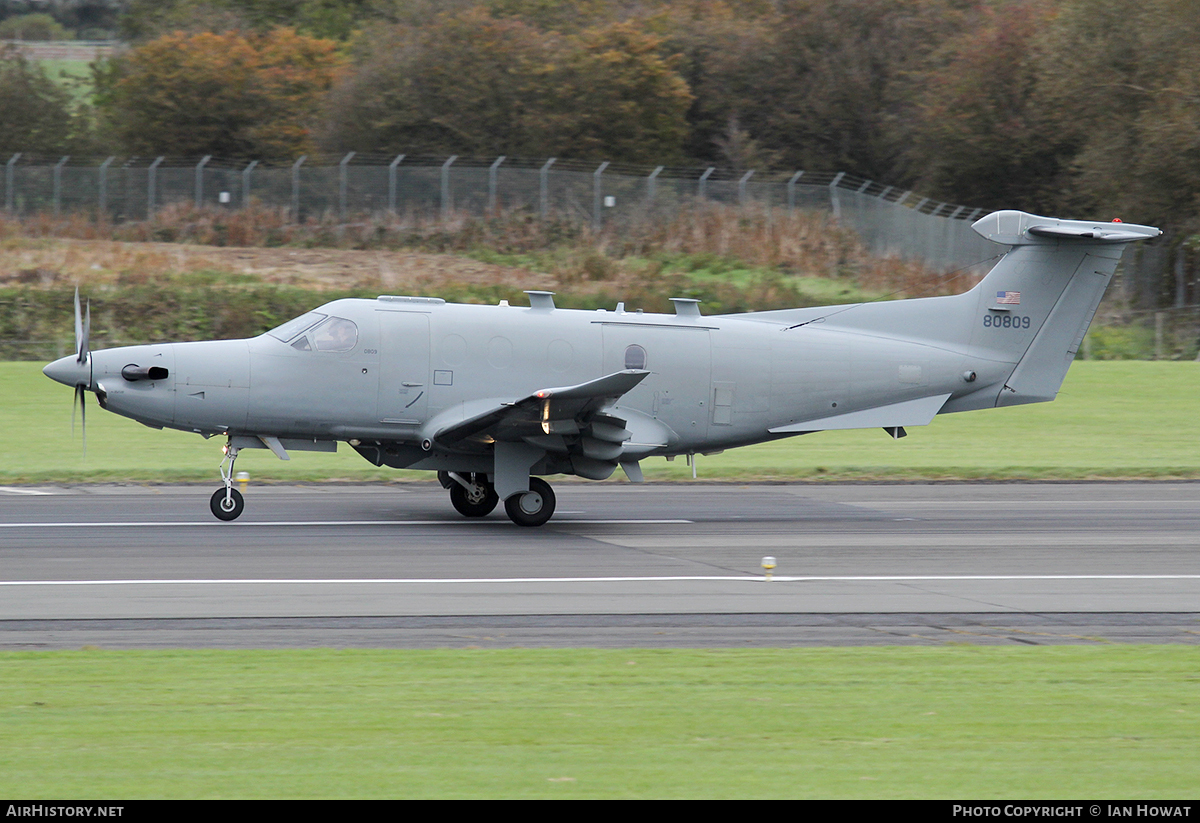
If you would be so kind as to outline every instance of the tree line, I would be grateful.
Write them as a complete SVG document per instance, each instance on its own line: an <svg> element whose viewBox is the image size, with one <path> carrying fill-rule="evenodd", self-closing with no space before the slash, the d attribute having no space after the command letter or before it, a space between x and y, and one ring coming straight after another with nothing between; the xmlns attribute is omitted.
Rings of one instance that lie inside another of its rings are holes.
<svg viewBox="0 0 1200 823"><path fill-rule="evenodd" d="M318 151L558 157L639 164L712 165L738 170L837 170L914 189L948 201L1076 216L1121 217L1165 226L1180 239L1200 231L1200 15L1198 0L131 0L118 21L130 50L95 68L95 98L80 105L17 57L0 62L0 151L204 155L281 161Z"/></svg>

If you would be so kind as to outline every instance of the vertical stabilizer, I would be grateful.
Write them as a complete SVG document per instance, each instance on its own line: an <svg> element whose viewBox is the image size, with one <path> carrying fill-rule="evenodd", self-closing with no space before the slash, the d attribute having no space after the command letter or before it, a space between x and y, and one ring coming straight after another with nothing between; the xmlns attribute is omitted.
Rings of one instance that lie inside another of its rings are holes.
<svg viewBox="0 0 1200 823"><path fill-rule="evenodd" d="M971 345L1000 359L1016 359L1017 363L996 400L997 407L1053 400L1078 349L1127 243L1160 236L1158 228L1122 223L1095 223L1041 217L1017 211L994 212L973 224L973 229L988 239L1014 247L989 273L979 285L981 315Z"/></svg>

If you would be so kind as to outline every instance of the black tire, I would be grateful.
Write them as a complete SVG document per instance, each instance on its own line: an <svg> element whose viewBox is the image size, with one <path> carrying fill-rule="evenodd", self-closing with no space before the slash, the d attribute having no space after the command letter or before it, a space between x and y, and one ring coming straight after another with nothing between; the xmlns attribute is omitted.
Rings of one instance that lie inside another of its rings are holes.
<svg viewBox="0 0 1200 823"><path fill-rule="evenodd" d="M510 519L517 525L528 527L536 527L545 524L553 515L556 503L556 498L549 484L540 478L530 477L530 492L514 495L505 500L505 509Z"/></svg>
<svg viewBox="0 0 1200 823"><path fill-rule="evenodd" d="M242 514L245 505L243 495L236 489L231 489L229 495L232 506L227 509L226 490L222 488L217 490L210 499L210 508L215 517L224 521L231 521L237 518Z"/></svg>
<svg viewBox="0 0 1200 823"><path fill-rule="evenodd" d="M475 482L481 490L481 494L473 495L459 483L453 481L450 490L450 498L453 506L462 515L469 518L479 518L487 516L495 509L499 502L499 498L492 485L485 480Z"/></svg>

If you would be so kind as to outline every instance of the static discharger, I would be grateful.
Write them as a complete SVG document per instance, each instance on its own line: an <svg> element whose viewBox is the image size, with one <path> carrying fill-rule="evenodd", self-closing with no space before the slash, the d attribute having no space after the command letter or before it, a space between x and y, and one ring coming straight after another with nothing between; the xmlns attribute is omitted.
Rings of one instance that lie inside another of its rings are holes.
<svg viewBox="0 0 1200 823"><path fill-rule="evenodd" d="M766 556L761 560L761 565L765 572L765 580L769 583L772 579L773 575L773 571L776 567L776 558L772 556Z"/></svg>

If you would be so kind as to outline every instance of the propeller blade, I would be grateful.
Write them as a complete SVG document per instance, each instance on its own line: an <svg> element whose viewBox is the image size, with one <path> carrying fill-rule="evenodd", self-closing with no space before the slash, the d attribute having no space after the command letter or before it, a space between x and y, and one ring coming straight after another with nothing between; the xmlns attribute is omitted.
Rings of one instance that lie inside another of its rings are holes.
<svg viewBox="0 0 1200 823"><path fill-rule="evenodd" d="M79 386L80 398L81 425L83 457L86 458L86 392L82 386Z"/></svg>
<svg viewBox="0 0 1200 823"><path fill-rule="evenodd" d="M74 300L75 349L78 362L83 362L82 348L83 340L82 316L80 306L79 291L78 286L75 291Z"/></svg>
<svg viewBox="0 0 1200 823"><path fill-rule="evenodd" d="M83 327L83 332L82 343L78 359L80 363L86 363L90 353L89 345L90 331L90 298L86 304L86 312Z"/></svg>

